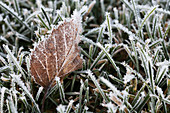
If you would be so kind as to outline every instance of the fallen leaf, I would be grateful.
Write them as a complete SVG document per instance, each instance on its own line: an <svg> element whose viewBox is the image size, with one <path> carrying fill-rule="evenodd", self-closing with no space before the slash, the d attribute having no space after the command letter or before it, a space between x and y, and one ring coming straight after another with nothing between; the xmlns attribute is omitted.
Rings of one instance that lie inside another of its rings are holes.
<svg viewBox="0 0 170 113"><path fill-rule="evenodd" d="M55 28L52 31L52 32L49 37L39 42L38 43L37 45L31 53L31 58L30 62L31 66L31 74L34 78L36 82L40 85L44 87L47 87L52 84L53 81L56 76L60 77L62 79L69 73L78 69L82 68L82 60L79 54L80 50L78 46L78 44L80 41L81 26L80 23L75 22L75 19L71 18L73 19L66 19Z"/></svg>

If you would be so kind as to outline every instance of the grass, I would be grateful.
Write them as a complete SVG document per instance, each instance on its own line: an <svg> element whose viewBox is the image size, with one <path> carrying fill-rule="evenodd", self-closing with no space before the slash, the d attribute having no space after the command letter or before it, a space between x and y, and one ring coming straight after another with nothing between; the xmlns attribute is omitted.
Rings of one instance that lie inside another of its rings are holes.
<svg viewBox="0 0 170 113"><path fill-rule="evenodd" d="M91 112L128 113L132 112L137 113L143 112L162 113L170 113L170 73L169 69L170 63L170 43L169 39L170 35L169 31L170 25L170 13L168 5L170 1L166 0L157 1L141 0L98 0L94 1L90 0L75 0L71 1L67 0L51 0L47 1L35 0L28 0L24 1L16 0L0 0L0 77L1 75L0 84L0 113L9 112L23 112L27 113L34 112L41 112L40 109L43 103L42 101L45 94L44 88L37 84L35 82L30 73L30 55L31 49L36 45L38 41L43 40L43 38L47 38L54 26L56 26L66 18L70 18L75 9L81 11L83 31L81 35L81 42L79 45L81 48L81 56L83 59L83 68L71 73L66 77L64 79L63 83L60 82L60 78L56 78L56 85L48 91L44 107L44 112L49 113L55 112L68 113L70 112L81 113Z"/></svg>

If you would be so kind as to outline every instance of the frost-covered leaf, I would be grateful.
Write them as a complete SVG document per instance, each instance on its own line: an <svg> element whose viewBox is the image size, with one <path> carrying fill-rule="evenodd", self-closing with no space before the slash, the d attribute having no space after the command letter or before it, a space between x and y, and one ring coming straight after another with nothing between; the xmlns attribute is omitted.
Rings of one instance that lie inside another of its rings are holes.
<svg viewBox="0 0 170 113"><path fill-rule="evenodd" d="M32 76L34 76L36 82L42 86L45 87L50 86L56 76L59 77L63 78L69 73L78 69L82 67L82 60L80 57L79 53L80 49L79 50L78 44L80 40L80 36L78 35L82 32L81 23L81 19L79 14L76 10L73 14L71 19L66 19L62 22L55 28L52 31L52 32L48 38L38 42L38 44L31 53L31 63L30 61L31 68L31 72Z"/></svg>

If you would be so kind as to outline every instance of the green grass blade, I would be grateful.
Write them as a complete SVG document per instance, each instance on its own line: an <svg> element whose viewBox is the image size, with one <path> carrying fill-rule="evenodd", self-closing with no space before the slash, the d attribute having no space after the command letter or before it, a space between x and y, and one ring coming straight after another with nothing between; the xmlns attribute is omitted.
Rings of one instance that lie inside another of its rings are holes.
<svg viewBox="0 0 170 113"><path fill-rule="evenodd" d="M38 15L37 16L44 26L45 27L49 30L51 29L46 25L46 24L44 20Z"/></svg>
<svg viewBox="0 0 170 113"><path fill-rule="evenodd" d="M139 29L138 34L138 36L141 31L144 25L147 20L156 9L158 6L155 6L144 18Z"/></svg>
<svg viewBox="0 0 170 113"><path fill-rule="evenodd" d="M47 21L49 26L51 25L51 23L49 17L47 15L46 10L45 12L44 8L41 8L42 11L44 16L45 17Z"/></svg>

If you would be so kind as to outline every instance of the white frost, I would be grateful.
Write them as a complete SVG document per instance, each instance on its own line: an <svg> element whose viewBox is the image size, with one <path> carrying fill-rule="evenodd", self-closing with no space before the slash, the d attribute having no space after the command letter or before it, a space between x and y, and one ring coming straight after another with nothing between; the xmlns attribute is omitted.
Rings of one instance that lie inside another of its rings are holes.
<svg viewBox="0 0 170 113"><path fill-rule="evenodd" d="M61 104L57 107L57 111L60 113L64 113L66 108L67 107Z"/></svg>
<svg viewBox="0 0 170 113"><path fill-rule="evenodd" d="M125 84L132 80L132 79L136 77L132 74L126 74L123 79Z"/></svg>

